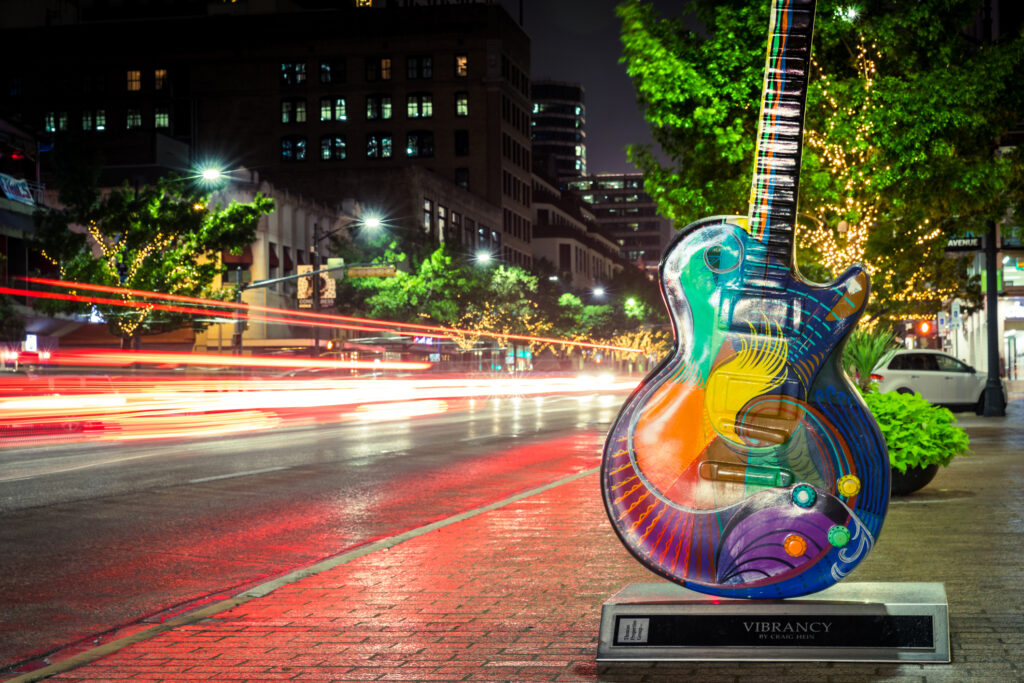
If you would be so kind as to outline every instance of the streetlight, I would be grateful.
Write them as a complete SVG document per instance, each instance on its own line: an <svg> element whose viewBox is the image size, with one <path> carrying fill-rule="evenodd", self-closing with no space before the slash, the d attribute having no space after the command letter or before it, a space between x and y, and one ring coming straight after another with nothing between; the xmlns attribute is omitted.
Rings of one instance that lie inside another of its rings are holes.
<svg viewBox="0 0 1024 683"><path fill-rule="evenodd" d="M379 216L373 215L367 215L366 217L349 221L321 235L318 222L313 224L313 231L312 244L310 248L311 260L313 264L313 271L310 276L312 286L313 312L320 313L320 276L319 272L321 264L318 253L319 243L323 240L345 230L362 227L375 231L382 227L382 222ZM311 351L313 357L319 357L319 329L318 325L312 325L313 345Z"/></svg>
<svg viewBox="0 0 1024 683"><path fill-rule="evenodd" d="M602 286L598 286L593 289L594 296L599 298L603 298L605 294L605 290Z"/></svg>

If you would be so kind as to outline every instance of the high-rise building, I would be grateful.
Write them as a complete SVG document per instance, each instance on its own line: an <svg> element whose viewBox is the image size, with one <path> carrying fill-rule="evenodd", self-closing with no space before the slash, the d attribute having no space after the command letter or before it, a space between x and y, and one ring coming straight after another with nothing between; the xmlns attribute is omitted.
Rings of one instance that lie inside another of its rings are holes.
<svg viewBox="0 0 1024 683"><path fill-rule="evenodd" d="M106 182L145 182L170 170L187 171L199 164L252 168L271 184L327 203L354 198L388 216L392 225L440 241L467 236L463 227L455 234L448 212L485 225L488 243L510 264L531 265L530 41L497 2L349 2L344 5L313 0L219 3L202 2L114 3L85 0L72 4L46 0L37 4L36 26L22 13L19 27L0 32L9 53L33 56L11 62L0 95L0 111L21 124L36 128L59 148L73 141L97 149L106 166ZM409 167L436 178L413 186L401 181ZM444 186L445 203L421 188Z"/></svg>
<svg viewBox="0 0 1024 683"><path fill-rule="evenodd" d="M643 176L639 173L597 174L568 181L566 186L588 205L598 223L617 243L622 258L647 271L651 277L656 278L663 253L674 233L672 223L657 214L656 201L643 191Z"/></svg>
<svg viewBox="0 0 1024 683"><path fill-rule="evenodd" d="M583 176L587 173L584 90L581 84L544 80L533 81L531 92L533 101L532 110L531 136L535 163L534 169L538 174L549 178L560 179Z"/></svg>

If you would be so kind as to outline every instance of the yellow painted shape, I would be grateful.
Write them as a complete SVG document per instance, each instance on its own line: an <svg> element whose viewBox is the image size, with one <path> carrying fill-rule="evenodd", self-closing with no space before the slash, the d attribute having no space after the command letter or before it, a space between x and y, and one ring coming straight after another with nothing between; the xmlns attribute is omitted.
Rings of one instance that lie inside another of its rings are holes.
<svg viewBox="0 0 1024 683"><path fill-rule="evenodd" d="M725 438L737 444L743 443L736 432L739 411L752 399L776 389L783 383L785 375L780 373L784 368L788 351L788 341L780 334L758 335L743 339L740 352L712 370L708 379L705 397L705 403L708 416L714 429Z"/></svg>

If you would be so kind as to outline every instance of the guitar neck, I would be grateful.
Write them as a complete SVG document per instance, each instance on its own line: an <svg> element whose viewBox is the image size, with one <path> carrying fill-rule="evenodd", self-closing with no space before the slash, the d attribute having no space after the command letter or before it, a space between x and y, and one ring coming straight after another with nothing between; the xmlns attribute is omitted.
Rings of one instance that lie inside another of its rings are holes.
<svg viewBox="0 0 1024 683"><path fill-rule="evenodd" d="M761 257L767 265L769 260L780 263L787 270L792 267L804 115L815 6L815 0L772 0L767 57L759 117L757 143L749 212L751 235L762 243L765 252Z"/></svg>

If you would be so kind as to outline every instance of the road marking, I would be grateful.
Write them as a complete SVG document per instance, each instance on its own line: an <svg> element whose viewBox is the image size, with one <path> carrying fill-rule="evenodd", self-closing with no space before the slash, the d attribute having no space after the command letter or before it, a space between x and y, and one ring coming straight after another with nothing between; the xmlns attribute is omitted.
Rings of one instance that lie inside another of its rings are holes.
<svg viewBox="0 0 1024 683"><path fill-rule="evenodd" d="M193 484L219 480L239 477L289 469L291 468L287 466L280 466L261 469L240 472L221 475L190 480L188 483Z"/></svg>
<svg viewBox="0 0 1024 683"><path fill-rule="evenodd" d="M487 505L472 509L409 531L355 548L246 590L232 597L166 621L148 628L90 649L44 667L7 680L3 683L30 683L86 665L130 645L148 640L167 631L198 622L211 616L234 608L256 598L262 597L283 586L334 568L378 551L386 549L431 532L497 509L572 482L598 472L601 467L594 467L519 493Z"/></svg>

